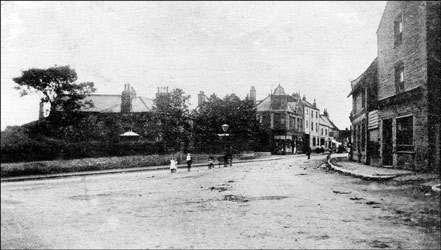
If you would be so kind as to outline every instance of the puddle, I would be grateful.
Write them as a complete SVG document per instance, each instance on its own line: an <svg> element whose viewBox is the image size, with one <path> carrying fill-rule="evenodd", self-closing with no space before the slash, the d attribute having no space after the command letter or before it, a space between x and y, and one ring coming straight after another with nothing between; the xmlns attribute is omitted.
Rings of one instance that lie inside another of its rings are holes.
<svg viewBox="0 0 441 250"><path fill-rule="evenodd" d="M222 192L226 191L230 189L230 186L226 185L221 185L219 186L213 186L209 188L208 189L212 191L215 191Z"/></svg>
<svg viewBox="0 0 441 250"><path fill-rule="evenodd" d="M374 248L389 248L390 246L384 242L378 240L374 240L374 241L368 243L369 245L370 246Z"/></svg>
<svg viewBox="0 0 441 250"><path fill-rule="evenodd" d="M351 192L342 191L334 190L332 191L336 194L350 194Z"/></svg>
<svg viewBox="0 0 441 250"><path fill-rule="evenodd" d="M376 205L380 204L380 203L373 201L369 201L365 203L368 205Z"/></svg>
<svg viewBox="0 0 441 250"><path fill-rule="evenodd" d="M2 199L1 202L3 204L11 204L13 205L17 204L21 204L23 202L12 200L6 199Z"/></svg>
<svg viewBox="0 0 441 250"><path fill-rule="evenodd" d="M226 195L224 196L224 200L226 200L236 202L244 202L260 200L279 200L288 198L288 196L269 196L253 197L247 198L243 196L239 195Z"/></svg>
<svg viewBox="0 0 441 250"><path fill-rule="evenodd" d="M364 198L355 197L351 197L350 200L361 200Z"/></svg>

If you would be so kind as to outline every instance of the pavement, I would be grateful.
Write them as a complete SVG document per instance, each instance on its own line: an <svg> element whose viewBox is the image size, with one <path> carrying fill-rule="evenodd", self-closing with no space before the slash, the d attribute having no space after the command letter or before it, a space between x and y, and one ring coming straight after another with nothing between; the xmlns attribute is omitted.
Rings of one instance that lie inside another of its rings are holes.
<svg viewBox="0 0 441 250"><path fill-rule="evenodd" d="M406 181L418 181L425 182L421 185L430 189L435 192L440 192L440 188L441 179L438 174L434 173L421 173L405 170L396 169L390 168L378 167L367 165L360 163L347 160L347 154L332 154L327 161L330 168L340 173L353 176L357 178L365 179L367 180L382 181L394 179L394 180L403 182Z"/></svg>

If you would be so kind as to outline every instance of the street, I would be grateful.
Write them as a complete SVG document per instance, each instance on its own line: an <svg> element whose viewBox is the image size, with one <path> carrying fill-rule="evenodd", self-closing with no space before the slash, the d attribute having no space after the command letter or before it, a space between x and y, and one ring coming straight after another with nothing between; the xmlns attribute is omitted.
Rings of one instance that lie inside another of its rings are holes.
<svg viewBox="0 0 441 250"><path fill-rule="evenodd" d="M325 155L313 155L309 161L304 155L283 156L281 160L238 164L225 168L195 168L190 172L179 168L177 175L165 171L126 173L22 182L1 183L1 248L88 248L274 248L341 248L349 249L396 248L427 249L439 248L440 240L438 197L430 196L417 190L410 190L410 185L396 186L362 180L328 171L318 165L325 159Z"/></svg>

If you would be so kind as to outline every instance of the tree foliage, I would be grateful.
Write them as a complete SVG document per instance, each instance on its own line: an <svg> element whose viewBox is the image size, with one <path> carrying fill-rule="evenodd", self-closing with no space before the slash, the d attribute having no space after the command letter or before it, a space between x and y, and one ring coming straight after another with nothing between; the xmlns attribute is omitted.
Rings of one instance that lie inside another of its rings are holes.
<svg viewBox="0 0 441 250"><path fill-rule="evenodd" d="M189 125L189 109L188 107L190 95L186 95L182 89L177 88L172 90L170 93L162 93L155 98L155 104L154 111L158 118L158 131L162 138L165 144L164 147L170 149L178 150L183 142L187 147L191 134L191 128Z"/></svg>
<svg viewBox="0 0 441 250"><path fill-rule="evenodd" d="M195 120L195 133L196 145L199 150L218 151L223 149L224 140L228 140L228 142L236 152L247 150L253 150L256 145L259 131L261 130L260 125L256 119L256 110L252 103L247 100L242 100L234 94L228 95L222 99L213 94L208 99L194 114ZM230 138L219 138L217 134L222 133L222 124L228 124L229 128L227 132L230 134Z"/></svg>
<svg viewBox="0 0 441 250"><path fill-rule="evenodd" d="M50 108L51 114L58 109L68 113L76 111L83 106L87 105L92 106L92 103L84 101L84 98L95 91L94 84L93 82L76 83L77 77L76 71L68 66L55 66L47 69L32 68L23 72L20 77L13 78L13 81L18 84L15 88L20 92L21 96L27 95L33 93L41 93L41 102L50 104Z"/></svg>

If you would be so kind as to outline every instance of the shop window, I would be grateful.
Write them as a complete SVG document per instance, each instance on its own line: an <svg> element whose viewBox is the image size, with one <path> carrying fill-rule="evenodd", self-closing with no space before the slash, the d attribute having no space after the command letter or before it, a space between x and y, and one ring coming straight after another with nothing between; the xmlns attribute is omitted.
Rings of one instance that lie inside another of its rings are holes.
<svg viewBox="0 0 441 250"><path fill-rule="evenodd" d="M413 151L413 116L406 116L408 117L397 118L396 121L396 139L397 151Z"/></svg>

